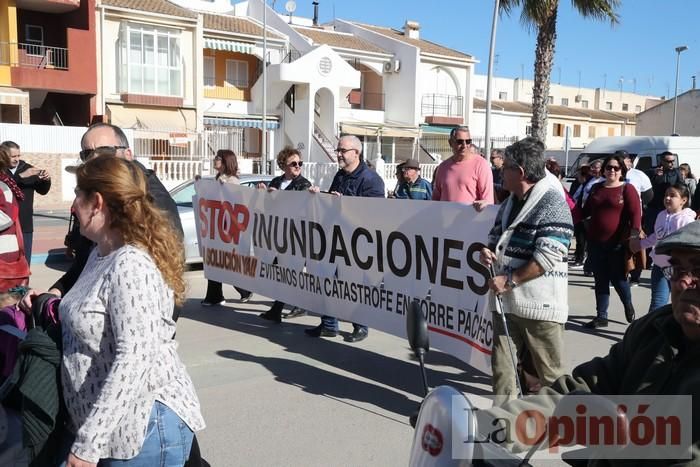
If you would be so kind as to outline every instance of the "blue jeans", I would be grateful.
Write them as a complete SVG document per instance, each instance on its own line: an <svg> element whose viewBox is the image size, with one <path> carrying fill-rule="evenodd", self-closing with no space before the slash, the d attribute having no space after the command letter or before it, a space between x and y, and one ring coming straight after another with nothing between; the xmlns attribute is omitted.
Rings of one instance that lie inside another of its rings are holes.
<svg viewBox="0 0 700 467"><path fill-rule="evenodd" d="M135 457L126 460L116 459L101 459L97 467L182 467L188 459L194 434L175 412L165 405L156 400L150 415L145 438L141 450ZM71 446L72 446L74 437L70 436L66 441L66 452L59 465L64 466Z"/></svg>
<svg viewBox="0 0 700 467"><path fill-rule="evenodd" d="M653 265L651 273L651 298L649 312L651 312L662 306L666 305L668 302L670 294L670 282L664 275L661 268L657 265Z"/></svg>
<svg viewBox="0 0 700 467"><path fill-rule="evenodd" d="M610 245L597 242L589 241L588 245L589 249L589 256L594 275L596 300L596 305L597 317L603 319L607 319L610 296L609 284L612 284L621 300L624 306L631 304L631 294L630 287L625 272L625 248L621 245Z"/></svg>
<svg viewBox="0 0 700 467"><path fill-rule="evenodd" d="M321 319L322 320L321 325L323 329L329 330L333 331L338 332L339 327L338 326L338 322L337 318L331 316L327 316L323 315ZM362 329L368 332L368 327L364 325L353 323L353 327L355 331Z"/></svg>

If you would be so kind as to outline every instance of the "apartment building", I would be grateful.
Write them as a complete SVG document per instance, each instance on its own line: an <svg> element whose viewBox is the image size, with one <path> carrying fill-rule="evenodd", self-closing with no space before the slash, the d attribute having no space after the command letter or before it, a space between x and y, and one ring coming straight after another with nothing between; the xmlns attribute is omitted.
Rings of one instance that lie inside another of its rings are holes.
<svg viewBox="0 0 700 467"><path fill-rule="evenodd" d="M97 85L95 0L0 0L0 122L11 123L69 125L88 125L96 114L95 98Z"/></svg>
<svg viewBox="0 0 700 467"><path fill-rule="evenodd" d="M656 97L597 88L584 88L555 84L551 84L548 107L547 148L553 150L565 149L567 133L570 148L582 148L596 137L605 136L633 136L636 132L636 115L664 101ZM533 81L529 80L504 78L494 78L492 86L492 127L491 134L496 137L514 136L523 137L530 133L531 108ZM477 133L483 130L485 118L486 76L477 74L474 79L474 102L475 124L472 128Z"/></svg>

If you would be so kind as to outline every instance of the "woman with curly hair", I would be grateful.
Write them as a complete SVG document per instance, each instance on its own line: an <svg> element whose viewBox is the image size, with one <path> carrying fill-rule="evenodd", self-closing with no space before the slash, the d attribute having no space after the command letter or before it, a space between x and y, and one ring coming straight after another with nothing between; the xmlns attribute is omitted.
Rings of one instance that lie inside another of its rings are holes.
<svg viewBox="0 0 700 467"><path fill-rule="evenodd" d="M144 174L135 164L119 158L102 156L93 158L76 169L77 184L73 206L80 223L80 233L96 244L76 284L61 300L59 311L63 337L63 352L61 374L64 401L67 409L70 450L66 462L67 466L121 465L183 465L188 458L194 431L204 429L204 423L193 384L177 354L172 313L174 304L183 304L185 296L183 241L170 226L165 212L156 208L148 191Z"/></svg>

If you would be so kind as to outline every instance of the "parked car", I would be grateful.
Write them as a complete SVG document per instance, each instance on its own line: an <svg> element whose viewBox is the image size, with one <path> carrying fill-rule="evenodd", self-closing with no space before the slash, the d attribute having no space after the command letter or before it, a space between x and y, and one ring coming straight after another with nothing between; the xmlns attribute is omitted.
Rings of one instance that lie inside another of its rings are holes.
<svg viewBox="0 0 700 467"><path fill-rule="evenodd" d="M186 264L194 264L202 262L196 230L192 198L195 194L194 178L179 185L171 190L170 194L177 205L184 233L185 254ZM255 187L261 182L264 182L267 186L274 177L269 175L251 174L245 174L240 176L241 186Z"/></svg>

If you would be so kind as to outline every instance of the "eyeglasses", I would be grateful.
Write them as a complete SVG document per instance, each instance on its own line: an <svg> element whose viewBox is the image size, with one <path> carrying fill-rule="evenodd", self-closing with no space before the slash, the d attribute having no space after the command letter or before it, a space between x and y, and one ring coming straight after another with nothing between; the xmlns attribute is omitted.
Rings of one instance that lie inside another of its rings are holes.
<svg viewBox="0 0 700 467"><path fill-rule="evenodd" d="M417 168L411 167L403 167L402 166L401 171L405 172L409 170L418 170Z"/></svg>
<svg viewBox="0 0 700 467"><path fill-rule="evenodd" d="M335 151L336 154L345 155L345 153L349 152L350 151L358 151L357 149L351 148L337 148Z"/></svg>
<svg viewBox="0 0 700 467"><path fill-rule="evenodd" d="M621 167L619 166L609 165L605 167L606 172L607 171L621 171Z"/></svg>
<svg viewBox="0 0 700 467"><path fill-rule="evenodd" d="M96 155L103 155L114 156L118 150L123 149L127 149L127 146L102 146L92 149L84 149L79 152L80 159L84 162Z"/></svg>
<svg viewBox="0 0 700 467"><path fill-rule="evenodd" d="M216 157L215 156L214 161L222 161L222 158L220 157Z"/></svg>
<svg viewBox="0 0 700 467"><path fill-rule="evenodd" d="M679 266L674 266L672 265L667 267L663 267L662 270L664 277L669 280L674 280L674 281L691 276L694 280L700 280L700 268L694 268L690 270L685 269Z"/></svg>
<svg viewBox="0 0 700 467"><path fill-rule="evenodd" d="M472 139L455 139L454 141L456 145L468 145L472 144Z"/></svg>
<svg viewBox="0 0 700 467"><path fill-rule="evenodd" d="M301 168L303 164L303 161L294 161L286 165L286 167L291 168Z"/></svg>

